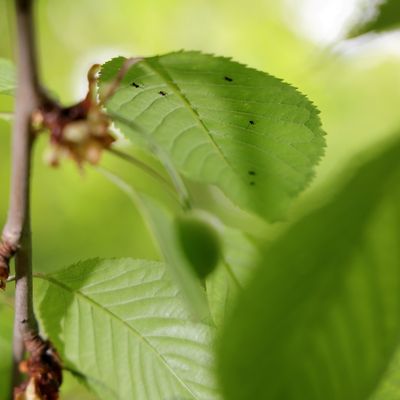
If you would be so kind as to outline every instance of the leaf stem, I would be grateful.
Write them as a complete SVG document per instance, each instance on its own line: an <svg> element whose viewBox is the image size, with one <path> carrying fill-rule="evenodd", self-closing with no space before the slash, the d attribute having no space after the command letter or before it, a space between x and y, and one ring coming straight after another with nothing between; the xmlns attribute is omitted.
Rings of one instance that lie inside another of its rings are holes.
<svg viewBox="0 0 400 400"><path fill-rule="evenodd" d="M125 125L131 129L143 135L143 139L147 142L149 149L160 161L169 175L178 194L183 209L187 210L192 208L189 194L185 184L181 176L172 163L169 157L159 145L154 141L149 132L148 132L139 125L134 122L127 119L119 115L112 112L107 112L110 118Z"/></svg>
<svg viewBox="0 0 400 400"><path fill-rule="evenodd" d="M130 198L135 206L139 209L139 211L143 218L145 223L150 231L152 231L151 223L150 225L149 220L149 215L147 210L140 195L133 186L124 181L121 177L115 174L108 169L100 166L95 166L95 168L101 175L112 183Z"/></svg>
<svg viewBox="0 0 400 400"><path fill-rule="evenodd" d="M124 192L132 201L138 205L140 205L139 197L135 189L120 177L109 170L107 168L99 166L95 166L95 169L102 175Z"/></svg>
<svg viewBox="0 0 400 400"><path fill-rule="evenodd" d="M170 182L166 179L154 169L149 166L145 163L137 158L131 155L114 148L109 148L108 151L112 154L124 160L141 169L146 173L151 176L159 182L171 192L175 196L175 192L174 187L171 186Z"/></svg>

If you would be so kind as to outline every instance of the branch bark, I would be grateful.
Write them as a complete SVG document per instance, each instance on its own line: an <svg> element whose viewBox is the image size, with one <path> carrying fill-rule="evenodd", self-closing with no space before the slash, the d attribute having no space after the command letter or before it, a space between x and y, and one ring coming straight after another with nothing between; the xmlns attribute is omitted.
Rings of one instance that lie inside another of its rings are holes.
<svg viewBox="0 0 400 400"><path fill-rule="evenodd" d="M38 335L37 323L33 312L32 299L32 272L30 219L29 212L30 206L29 201L31 153L33 142L33 136L31 130L31 120L32 114L38 107L41 95L38 79L34 33L33 8L33 0L15 0L17 36L17 80L18 84L15 102L15 117L13 129L12 152L12 167L10 199L8 217L2 236L1 254L3 263L8 262L15 252L15 268L16 280L13 361L13 376L12 389L19 382L18 364L23 358L26 344Z"/></svg>

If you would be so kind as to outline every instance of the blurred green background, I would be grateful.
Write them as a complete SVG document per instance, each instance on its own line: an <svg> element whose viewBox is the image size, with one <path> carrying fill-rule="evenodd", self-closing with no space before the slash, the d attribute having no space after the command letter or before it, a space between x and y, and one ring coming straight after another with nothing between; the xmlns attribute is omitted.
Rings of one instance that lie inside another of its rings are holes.
<svg viewBox="0 0 400 400"><path fill-rule="evenodd" d="M349 41L340 40L346 28L357 15L362 0L157 0L136 2L129 0L38 0L36 17L42 77L48 88L66 104L78 100L85 94L86 72L91 64L105 61L115 55L146 56L182 49L193 49L224 55L275 75L296 86L319 106L327 138L326 156L318 167L315 181L297 202L299 211L315 192L329 190L327 179L339 172L346 161L359 151L396 132L400 125L400 35L395 33ZM139 214L128 199L94 170L87 169L81 174L70 161L64 161L59 169L51 169L42 162L46 139L43 135L37 143L34 162L32 205L34 256L35 271L50 271L89 257L114 257L159 258L158 254ZM0 227L4 223L8 204L10 151L10 123L0 120ZM0 57L14 58L12 0L0 0ZM0 373L6 369L10 351L11 299L1 294L0 317ZM154 182L133 168L106 156L105 164L130 176L131 181L143 189L158 194ZM71 378L67 378L63 399L91 399L90 395L80 390ZM0 111L13 110L10 98L0 97ZM0 400L5 390L4 386L7 376L3 374L0 380Z"/></svg>

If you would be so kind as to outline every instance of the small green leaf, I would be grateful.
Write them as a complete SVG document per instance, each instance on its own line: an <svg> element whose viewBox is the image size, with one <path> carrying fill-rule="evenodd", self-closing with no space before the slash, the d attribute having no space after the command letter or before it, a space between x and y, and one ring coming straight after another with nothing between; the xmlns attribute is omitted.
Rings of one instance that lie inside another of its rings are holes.
<svg viewBox="0 0 400 400"><path fill-rule="evenodd" d="M15 71L13 63L9 60L0 58L0 93L2 94L13 95L16 87L16 80Z"/></svg>
<svg viewBox="0 0 400 400"><path fill-rule="evenodd" d="M167 154L181 174L192 180L218 186L233 202L270 220L281 218L290 202L307 184L313 176L313 168L323 153L324 139L317 110L307 98L289 85L269 75L224 58L193 52L178 52L145 59L132 66L124 76L113 96L106 103L106 108L122 130L135 144L142 145L147 143L143 136L143 131ZM100 90L104 93L123 65L124 58L116 58L103 65L100 81ZM142 132L135 131L122 123L118 123L118 119L130 121L140 128Z"/></svg>
<svg viewBox="0 0 400 400"><path fill-rule="evenodd" d="M174 215L164 206L159 202L141 193L139 194L142 204L143 214L147 220L150 230L153 234L165 261L170 269L173 276L192 307L196 317L202 320L208 320L210 316L205 290L201 287L200 282L190 262L186 257L176 230L175 219Z"/></svg>
<svg viewBox="0 0 400 400"><path fill-rule="evenodd" d="M376 6L375 12L371 19L358 25L349 33L348 37L352 38L371 31L380 32L391 30L400 27L400 4L399 0L387 0L383 1Z"/></svg>
<svg viewBox="0 0 400 400"><path fill-rule="evenodd" d="M254 240L244 233L236 229L225 226L221 227L222 249L222 259L217 268L207 279L207 294L212 316L217 326L222 325L226 318L230 314L237 297L252 275L260 257L260 250Z"/></svg>
<svg viewBox="0 0 400 400"><path fill-rule="evenodd" d="M192 211L189 211L184 214L178 216L174 221L179 243L180 243L184 254L199 277L201 279L205 279L216 267L219 261L221 254L221 245L219 235L209 221L200 214Z"/></svg>
<svg viewBox="0 0 400 400"><path fill-rule="evenodd" d="M219 344L219 372L226 400L268 399L301 400L364 400L372 394L397 347L400 333L400 143L397 142L377 157L365 163L336 196L324 206L301 219L267 250L250 284L241 294L232 317L226 325Z"/></svg>
<svg viewBox="0 0 400 400"><path fill-rule="evenodd" d="M86 376L86 384L93 389L101 399L136 399L145 400L168 399L185 399L208 400L219 399L218 391L214 380L212 344L214 333L210 326L192 321L178 289L170 280L162 263L142 260L120 259L116 260L91 260L79 263L62 271L35 278L36 308L44 329L56 346L68 367Z"/></svg>

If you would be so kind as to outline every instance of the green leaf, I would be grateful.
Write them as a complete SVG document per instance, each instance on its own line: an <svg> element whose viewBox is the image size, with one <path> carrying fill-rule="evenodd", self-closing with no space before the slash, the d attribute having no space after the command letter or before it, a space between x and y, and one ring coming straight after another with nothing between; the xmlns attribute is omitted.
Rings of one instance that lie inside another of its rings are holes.
<svg viewBox="0 0 400 400"><path fill-rule="evenodd" d="M272 220L282 217L290 202L307 184L312 178L313 168L323 153L324 139L317 110L307 98L289 85L269 75L224 58L193 52L177 52L142 60L131 67L124 76L113 96L106 103L106 108L122 130L134 143L141 145L149 144L143 137L143 132L167 154L181 174L192 180L217 186L237 205ZM103 65L100 80L100 89L104 94L124 63L124 58L116 58ZM127 120L139 127L142 132L135 131L117 120Z"/></svg>
<svg viewBox="0 0 400 400"><path fill-rule="evenodd" d="M221 326L230 312L238 295L249 280L260 257L260 251L254 240L244 233L238 230L224 226L221 229L223 259L220 263L216 270L207 280L207 294L212 316L217 326Z"/></svg>
<svg viewBox="0 0 400 400"><path fill-rule="evenodd" d="M106 169L98 168L101 173L128 195L140 211L162 255L164 260L169 268L175 281L180 287L195 317L200 320L209 320L210 314L205 291L201 286L193 268L188 261L184 253L177 233L174 214L164 205L146 194L137 192L133 187Z"/></svg>
<svg viewBox="0 0 400 400"><path fill-rule="evenodd" d="M144 212L144 216L147 217L147 222L157 242L164 259L170 269L173 276L192 306L196 316L201 320L205 320L209 318L209 310L206 295L194 270L184 253L177 233L174 215L162 204L148 196L139 194Z"/></svg>
<svg viewBox="0 0 400 400"><path fill-rule="evenodd" d="M348 34L349 38L355 37L365 33L373 31L377 32L381 32L391 30L400 27L400 2L397 0L386 0L377 5L375 12L372 17L358 25Z"/></svg>
<svg viewBox="0 0 400 400"><path fill-rule="evenodd" d="M16 80L15 71L13 63L9 60L0 58L0 93L2 94L13 95L16 87Z"/></svg>
<svg viewBox="0 0 400 400"><path fill-rule="evenodd" d="M220 236L216 229L203 213L196 210L188 210L184 213L181 213L175 217L175 234L178 238L178 243L185 257L202 282L215 270L221 258L221 241Z"/></svg>
<svg viewBox="0 0 400 400"><path fill-rule="evenodd" d="M62 271L35 279L36 308L44 329L56 346L68 367L87 376L86 383L103 399L136 399L140 400L185 399L218 399L218 392L214 381L212 343L214 332L210 326L192 321L184 305L179 291L167 275L163 264L150 261L123 259L119 260L91 260L79 263Z"/></svg>
<svg viewBox="0 0 400 400"><path fill-rule="evenodd" d="M365 400L374 390L397 347L400 331L400 143L396 142L379 156L364 164L330 202L297 222L266 251L252 281L240 297L232 317L226 325L219 344L219 372L226 400L264 399L305 400Z"/></svg>
<svg viewBox="0 0 400 400"><path fill-rule="evenodd" d="M216 325L221 325L230 310L239 291L249 278L260 253L255 241L246 234L236 229L218 224L218 229L222 255L221 260L215 271L206 279L206 299L204 289L199 285L199 281L193 273L193 269L184 254L176 229L176 218L171 210L153 198L142 193L135 191L133 187L109 171L103 168L97 168L101 173L129 196L140 210L152 233L169 268L176 281L181 287L186 299L198 318L208 320L210 316ZM202 211L199 215L215 225L216 221L211 221L211 216Z"/></svg>

